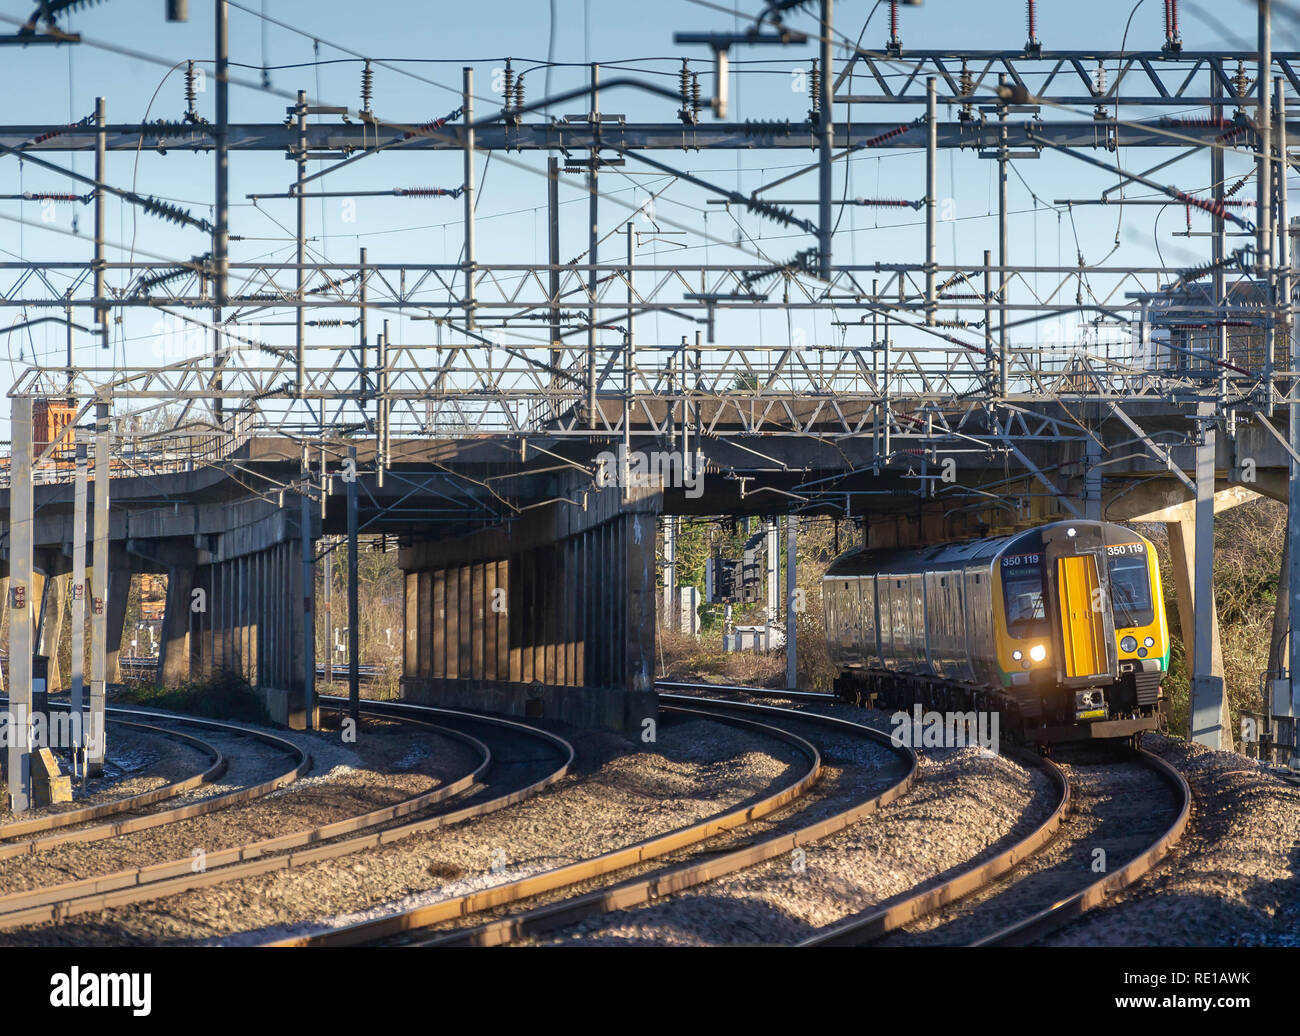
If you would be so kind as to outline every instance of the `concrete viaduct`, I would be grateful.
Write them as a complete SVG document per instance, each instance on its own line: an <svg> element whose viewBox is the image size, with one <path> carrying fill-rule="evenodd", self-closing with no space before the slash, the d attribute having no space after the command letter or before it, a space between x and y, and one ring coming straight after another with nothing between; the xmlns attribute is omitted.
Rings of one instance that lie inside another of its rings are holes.
<svg viewBox="0 0 1300 1036"><path fill-rule="evenodd" d="M277 439L253 439L220 464L188 471L116 473L110 478L106 680L119 679L117 659L131 573L164 573L169 582L157 677L167 685L215 668L237 669L262 691L276 719L298 726L316 674L308 640L313 604L303 551L313 558L321 535L346 532L352 495L359 532L393 537L406 578L402 693L414 699L633 731L654 710L653 673L656 613L656 524L659 515L832 513L861 519L870 545L913 545L1026 525L1064 515L1170 522L1180 606L1192 602L1195 583L1195 511L1197 454L1184 413L1155 402L1119 417L1094 403L1091 411L1038 408L1040 434L1003 439L973 425L944 435L935 430L891 444L884 464L878 435L819 440L804 434L736 435L722 429L683 441L640 435L601 442L542 432L510 438L395 441L383 479L373 472L373 452L359 451L350 488L348 454ZM60 606L73 572L73 486L59 482L34 487L32 612L36 653L57 657ZM1245 423L1214 444L1214 510L1258 494L1285 501L1290 458L1275 429ZM703 477L690 485L621 485L620 445L634 454L700 452ZM0 578L8 606L9 532L0 548ZM10 491L0 492L0 529L9 530ZM1199 624L1187 613L1181 625L1190 633ZM1200 625L1217 635L1212 613Z"/></svg>

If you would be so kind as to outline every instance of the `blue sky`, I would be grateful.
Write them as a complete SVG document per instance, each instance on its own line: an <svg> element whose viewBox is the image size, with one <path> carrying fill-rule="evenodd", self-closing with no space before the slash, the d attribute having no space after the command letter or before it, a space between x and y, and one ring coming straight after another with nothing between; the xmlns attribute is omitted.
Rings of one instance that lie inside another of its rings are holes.
<svg viewBox="0 0 1300 1036"><path fill-rule="evenodd" d="M304 90L328 103L358 106L359 62L335 44L393 65L376 68L375 108L386 120L419 123L444 115L458 104L462 64L475 65L482 112L491 101L493 73L509 55L517 69L546 60L551 24L546 0L481 0L472 4L375 1L362 5L285 0L244 0L231 12L232 55L236 77L260 83L265 65L273 91ZM96 95L107 96L109 122L179 118L184 109L182 76L167 63L211 59L211 3L191 0L189 24L165 24L162 0L109 0L65 20L88 40L151 55L153 63L85 45L0 49L0 86L10 121L64 123L92 112ZM673 31L731 28L735 20L715 7L681 0L646 3L556 0L555 62L623 64L672 88L682 49L672 44ZM360 198L350 223L338 198L307 206L312 253L330 260L350 259L365 245L372 261L457 262L462 238L460 202ZM1094 195L1113 181L1060 157L1016 163L1011 189L1012 257L1024 262L1097 262L1112 249L1118 225L1111 211L1077 210L1073 221L1047 204L1056 197ZM532 171L499 162L478 173L485 186L478 209L479 261L546 261L544 155L510 156ZM1025 42L1024 4L1018 0L930 0L901 12L904 46L1018 48ZM232 259L291 258L292 201L251 205L245 193L286 191L294 166L280 155L239 155L232 159L232 232L248 239L232 245ZM940 236L940 262L975 263L996 241L994 164L966 154L940 158L940 194L952 200ZM707 247L709 262L751 261L753 248L784 261L808 240L750 215L727 216L690 185L671 185L655 208L661 218L729 240L741 231L753 240L744 254L716 244ZM809 47L735 53L736 61L769 60L736 78L730 119L803 119L809 100L791 90L790 68L813 55ZM209 156L111 155L111 182L177 200L201 217L210 215L212 176ZM837 259L923 261L921 213L850 209L836 237ZM1041 0L1038 33L1046 46L1120 48L1133 0L1100 0L1087 4ZM458 154L377 158L325 181L333 189L386 189L396 186L455 186L462 180ZM1202 260L1209 244L1170 236L1184 227L1181 209L1127 209L1114 262L1155 263L1154 224L1160 212L1159 247L1171 266ZM856 195L918 198L923 192L923 154L890 151L856 156L835 179ZM659 158L743 192L814 155L800 152L657 154ZM35 224L0 223L0 246L6 258L57 260L89 256L89 244L43 228L39 205L0 200L0 212ZM160 224L113 202L107 219L109 240L182 260L209 248L204 234ZM1182 33L1188 49L1253 39L1254 5L1240 0L1182 6ZM64 330L48 325L8 336L0 361L15 374L23 361L62 362ZM113 363L147 361L162 329L156 314L132 313L114 330ZM777 340L791 331L783 316L739 314L719 320L719 340ZM0 193L83 189L6 156L0 159ZM232 121L279 121L288 101L278 92L233 87ZM585 248L585 195L576 179L562 190L566 224L561 253L571 257ZM1145 0L1132 17L1126 46L1157 49L1163 41L1160 0ZM603 177L601 188L638 206L669 181L657 174ZM604 107L636 119L671 121L671 104L625 92L606 99ZM1191 192L1206 188L1209 160L1197 159L1161 174ZM868 0L840 0L837 27L856 39L873 4ZM674 342L687 328L668 319L646 318L638 328L645 341ZM54 228L88 233L92 210L73 205L56 209ZM805 317L804 341L829 342L837 335L827 314ZM585 68L564 66L551 72L555 92L584 82ZM886 4L880 4L862 38L877 47L886 37ZM429 338L430 326L394 319L396 341ZM33 0L0 0L0 14L25 19ZM627 221L629 210L606 204L602 234ZM1277 48L1295 48L1294 22L1278 21ZM82 363L103 362L90 337L77 337ZM705 259L704 243L687 237L688 249L670 249L692 262ZM529 101L543 96L544 70L527 75ZM815 180L807 176L792 193L811 198ZM666 261L670 248L647 245L648 258ZM211 90L199 95L199 111L211 115ZM79 154L71 164L89 174L92 157ZM12 308L0 315L5 327L22 318ZM811 18L795 14L790 24L812 30ZM622 242L611 243L604 256L622 255ZM1208 228L1208 218L1193 216L1197 231ZM691 51L703 71L707 55ZM1125 162L1137 169L1147 154Z"/></svg>

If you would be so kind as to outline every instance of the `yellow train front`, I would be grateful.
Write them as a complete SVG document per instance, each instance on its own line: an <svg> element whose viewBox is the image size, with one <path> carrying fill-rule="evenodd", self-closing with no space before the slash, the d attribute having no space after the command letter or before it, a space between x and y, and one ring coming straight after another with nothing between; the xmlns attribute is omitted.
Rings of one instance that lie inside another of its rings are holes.
<svg viewBox="0 0 1300 1036"><path fill-rule="evenodd" d="M1126 527L1110 523L1080 520L1049 524L1012 535L916 549L855 550L838 558L824 576L823 591L828 648L839 673L834 689L844 699L886 707L998 711L1003 727L1024 740L1044 744L1100 738L1135 738L1159 725L1164 700L1161 684L1169 664L1169 639L1157 560L1151 542Z"/></svg>

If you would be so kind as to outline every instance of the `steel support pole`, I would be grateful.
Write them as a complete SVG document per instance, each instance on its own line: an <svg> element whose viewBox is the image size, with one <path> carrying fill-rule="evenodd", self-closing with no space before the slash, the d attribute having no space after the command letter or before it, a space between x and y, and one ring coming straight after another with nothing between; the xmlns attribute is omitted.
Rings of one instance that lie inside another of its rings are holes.
<svg viewBox="0 0 1300 1036"><path fill-rule="evenodd" d="M475 326L475 283L476 239L474 214L476 197L475 144L475 131L473 127L473 94L474 72L472 66L464 66L463 71L463 112L465 141L464 146L464 248L465 298L464 302L466 326L472 330Z"/></svg>
<svg viewBox="0 0 1300 1036"><path fill-rule="evenodd" d="M104 97L97 97L95 106L96 142L95 156L94 225L94 294L97 301L102 302L105 297L105 248L106 196L103 186L106 178L106 103ZM109 307L100 304L95 310L95 319L98 324L103 348L109 348Z"/></svg>
<svg viewBox="0 0 1300 1036"><path fill-rule="evenodd" d="M925 301L927 326L935 326L937 314L936 281L937 263L937 78L929 77L927 81L927 149L926 214L926 272L925 276L926 294Z"/></svg>
<svg viewBox="0 0 1300 1036"><path fill-rule="evenodd" d="M221 369L221 327L224 308L228 301L229 191L229 27L228 23L229 7L227 0L215 0L215 123L213 131L215 176L213 233L212 242L214 283L213 338L213 385L218 391L222 388ZM223 401L219 395L213 401L214 411L219 423L223 412Z"/></svg>
<svg viewBox="0 0 1300 1036"><path fill-rule="evenodd" d="M1258 20L1258 73L1256 83L1259 104L1256 116L1258 135L1257 177L1257 274L1266 294L1265 341L1266 406L1271 413L1276 362L1276 352L1274 296L1272 276L1274 239L1272 220L1273 197L1272 69L1271 0L1257 0Z"/></svg>
<svg viewBox="0 0 1300 1036"><path fill-rule="evenodd" d="M548 260L550 267L548 282L550 338L551 343L550 360L551 366L557 370L562 368L561 337L559 300L560 284L560 253L559 186L560 168L558 158L548 158L547 174L548 180ZM559 418L560 410L558 401L552 409L551 418ZM553 387L557 384L552 374L551 383Z"/></svg>
<svg viewBox="0 0 1300 1036"><path fill-rule="evenodd" d="M369 389L369 374L367 364L368 336L368 284L367 249L362 247L359 254L359 300L358 323L359 350L357 372L358 383L360 394L359 407L363 423L365 419L365 402Z"/></svg>
<svg viewBox="0 0 1300 1036"><path fill-rule="evenodd" d="M1300 717L1300 620L1300 549L1300 464L1293 458L1300 453L1300 383L1294 377L1290 386L1288 413L1289 435L1292 458L1289 462L1288 509L1286 563L1288 567L1287 578L1289 645L1286 662L1291 683L1291 717ZM1292 246L1287 193L1291 165L1287 148L1283 84L1278 82L1279 114L1279 146L1278 197L1284 216L1279 220L1283 267L1279 297L1290 371L1300 371L1300 336L1296 332L1293 307L1294 276L1292 266L1296 257ZM1300 736L1291 760L1292 766L1300 766Z"/></svg>
<svg viewBox="0 0 1300 1036"><path fill-rule="evenodd" d="M300 89L297 93L296 116L297 142L296 166L297 180L295 185L296 205L296 297L299 303L295 310L295 347L297 398L304 398L306 389L305 374L305 308L302 304L305 299L305 242L306 200L303 193L303 182L307 174L307 94Z"/></svg>
<svg viewBox="0 0 1300 1036"><path fill-rule="evenodd" d="M626 226L627 267L626 272L627 289L626 293L627 303L626 332L623 351L623 405L622 430L624 465L629 464L631 453L631 434L632 404L635 386L635 289L634 285L635 235L634 223L630 220ZM622 475L623 497L626 501L630 496L630 482L629 473L625 465Z"/></svg>
<svg viewBox="0 0 1300 1036"><path fill-rule="evenodd" d="M7 765L10 810L21 813L31 807L31 735L33 626L32 619L33 565L33 528L34 520L32 468L33 456L32 401L30 396L13 397L11 413L11 475L9 533L10 602L9 675L9 719Z"/></svg>
<svg viewBox="0 0 1300 1036"><path fill-rule="evenodd" d="M84 685L87 512L88 494L88 451L85 443L77 442L76 449L74 488L73 538L72 548L70 678L71 704L72 715L76 718L73 725L74 747L78 756L84 746L85 702Z"/></svg>
<svg viewBox="0 0 1300 1036"><path fill-rule="evenodd" d="M764 553L766 584L766 634L765 649L770 651L772 647L772 639L773 627L779 616L780 587L779 582L779 535L777 519L768 519L765 524L765 549Z"/></svg>
<svg viewBox="0 0 1300 1036"><path fill-rule="evenodd" d="M999 323L998 392L999 398L1005 398L1008 390L1008 372L1007 368L1009 343L1008 314L1008 289L1009 239L1008 216L1008 174L1009 166L1008 115L1005 103L999 106L1000 143L998 164L999 170L999 261L1000 271L998 275ZM999 81L1005 86L1005 75Z"/></svg>
<svg viewBox="0 0 1300 1036"><path fill-rule="evenodd" d="M105 701L107 670L108 605L111 591L109 584L109 459L111 444L109 403L97 402L96 409L92 570L91 585L91 686L87 727L85 774L94 777L102 771L106 742L105 719Z"/></svg>
<svg viewBox="0 0 1300 1036"><path fill-rule="evenodd" d="M1284 78L1277 76L1274 80L1275 104L1274 148L1278 163L1275 177L1277 212L1275 231L1277 242L1277 277L1274 297L1276 317L1275 324L1280 333L1280 352L1286 362L1290 361L1292 336L1291 305L1293 285L1291 232L1289 212L1287 112Z"/></svg>
<svg viewBox="0 0 1300 1036"><path fill-rule="evenodd" d="M588 418L588 427L594 429L598 425L596 409L597 395L596 350L596 302L598 286L598 273L596 266L598 259L599 209L598 181L599 149L592 147L590 154L590 166L588 172L589 245L587 258L589 263L588 284L589 301L586 370ZM598 134L600 127L599 87L600 73L599 65L593 63L590 68L590 117L594 134Z"/></svg>
<svg viewBox="0 0 1300 1036"><path fill-rule="evenodd" d="M819 29L820 33L820 92L819 105L820 117L817 129L818 161L818 229L819 271L822 279L828 281L832 279L833 194L834 100L833 53L833 0L821 0Z"/></svg>
<svg viewBox="0 0 1300 1036"><path fill-rule="evenodd" d="M1196 476L1194 581L1193 600L1195 619L1191 686L1190 739L1217 750L1223 747L1224 732L1222 721L1224 683L1222 677L1213 675L1213 659L1215 639L1213 575L1214 547L1214 514L1216 431L1210 420L1215 408L1203 405L1199 408L1202 419L1202 439L1195 452Z"/></svg>
<svg viewBox="0 0 1300 1036"><path fill-rule="evenodd" d="M797 618L801 610L797 584L797 516L791 515L786 517L786 665L786 683L788 689L796 689L798 676L797 659Z"/></svg>
<svg viewBox="0 0 1300 1036"><path fill-rule="evenodd" d="M389 358L388 349L390 340L389 321L385 319L383 333L377 336L376 357L377 399L376 404L377 440L376 449L376 488L384 487L385 473L390 461L389 423L391 408L391 402L388 397L389 385Z"/></svg>
<svg viewBox="0 0 1300 1036"><path fill-rule="evenodd" d="M1226 293L1226 275L1221 264L1227 253L1227 223L1221 211L1224 200L1226 171L1224 149L1219 147L1210 148L1211 160L1211 180L1213 195L1220 212L1213 216L1212 258L1215 268L1212 281L1215 307L1224 306ZM1225 321L1219 320L1216 335L1216 356L1219 361L1228 361L1228 332ZM1218 394L1221 401L1227 393L1227 367L1220 367L1218 382ZM1211 71L1211 95L1216 98L1222 96L1223 86L1217 75ZM1223 106L1215 106L1212 110L1212 115L1217 118L1223 118ZM1228 421L1234 420L1230 411Z"/></svg>
<svg viewBox="0 0 1300 1036"><path fill-rule="evenodd" d="M303 601L303 649L304 729L309 730L313 729L313 713L315 702L315 587L314 544L312 536L312 502L310 492L310 473L304 452L302 474L300 525L300 539L302 559Z"/></svg>
<svg viewBox="0 0 1300 1036"><path fill-rule="evenodd" d="M333 647L332 585L333 573L333 537L325 537L324 566L322 585L322 610L324 617L324 667L326 684L332 684L334 678Z"/></svg>
<svg viewBox="0 0 1300 1036"><path fill-rule="evenodd" d="M663 568L663 615L665 624L675 633L679 628L676 617L676 535L677 519L673 516L666 516L662 518L664 564Z"/></svg>
<svg viewBox="0 0 1300 1036"><path fill-rule="evenodd" d="M357 477L347 480L347 581L349 713L354 722L359 722L359 620L358 583L358 518ZM354 471L356 467L356 446L349 446L348 456Z"/></svg>
<svg viewBox="0 0 1300 1036"><path fill-rule="evenodd" d="M997 372L998 368L994 346L993 321L993 304L992 265L991 250L985 250L983 256L983 301L985 360L985 381L990 392L998 380Z"/></svg>

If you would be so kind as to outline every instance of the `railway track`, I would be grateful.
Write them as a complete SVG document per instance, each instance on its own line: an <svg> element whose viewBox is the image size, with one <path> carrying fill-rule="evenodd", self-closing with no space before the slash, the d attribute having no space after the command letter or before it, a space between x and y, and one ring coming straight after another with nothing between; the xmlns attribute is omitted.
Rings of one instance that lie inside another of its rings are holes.
<svg viewBox="0 0 1300 1036"><path fill-rule="evenodd" d="M1047 760L1039 760L1052 776L1061 796L1051 814L1035 831L995 858L964 869L943 882L900 897L808 938L802 946L849 946L883 941L887 945L917 942L986 946L1026 944L1065 924L1104 901L1106 897L1135 883L1169 854L1185 830L1190 816L1191 792L1183 776L1168 763L1146 751L1125 749L1125 759L1093 766L1085 776L1076 765L1067 771ZM1167 806L1136 817L1158 788L1139 794L1119 781L1110 790L1097 786L1105 782L1107 769L1131 771L1134 767L1149 770L1170 794ZM1087 811L1096 821L1066 835L1065 817L1071 811ZM1097 855L1098 848L1108 854L1119 848L1119 869L1111 869L1112 861ZM900 931L919 920L929 926L923 934ZM1098 861L1106 867L1104 876L1091 881Z"/></svg>
<svg viewBox="0 0 1300 1036"><path fill-rule="evenodd" d="M421 706L420 713L437 716L443 724L431 724L399 703L365 703L362 710L371 715L396 716L468 745L480 760L475 768L458 779L392 805L338 821L208 853L204 867L196 873L193 858L170 860L104 875L0 896L0 930L54 921L330 859L382 845L491 812L541 791L567 773L575 755L571 744L555 735L507 720ZM550 756L539 770L537 758L511 762L522 740L533 753L541 742ZM342 708L347 699L322 699L324 707ZM443 725L448 723L473 727L482 737ZM419 817L434 807L446 804L454 808Z"/></svg>
<svg viewBox="0 0 1300 1036"><path fill-rule="evenodd" d="M168 727L116 719L112 723L189 744L210 756L212 764L202 772L142 793L0 826L0 860L36 853L70 842L85 843L146 830L197 817L266 796L303 776L311 768L311 758L303 749L284 738L235 723L192 717L176 717L147 710L111 706L107 711L114 716L129 715L241 737L267 745L289 756L294 765L265 781L194 802L153 812L142 812L219 779L227 770L229 760L213 744ZM129 814L125 819L95 825L94 820ZM83 824L94 825L71 830L64 830ZM38 833L41 837L25 838Z"/></svg>
<svg viewBox="0 0 1300 1036"><path fill-rule="evenodd" d="M779 689L742 685L707 684L658 680L654 683L657 689L671 693L690 691L701 691L711 695L722 693L742 693L750 696L832 704L839 703L837 696L829 693Z"/></svg>
<svg viewBox="0 0 1300 1036"><path fill-rule="evenodd" d="M762 802L710 818L641 843L483 891L328 932L279 941L273 945L353 945L361 943L396 942L409 945L497 945L599 913L638 905L777 857L852 824L906 793L915 777L916 757L910 750L893 748L886 734L847 721L767 706L661 695L662 711L744 724L754 730L802 744L809 758L819 757L808 735L812 731L865 739L890 752L902 763L897 773L878 777L869 793L856 795L812 785L817 776L811 771ZM539 897L553 899L524 913L492 918L484 925L480 919L528 899L536 903ZM471 926L425 937L416 930L446 923Z"/></svg>
<svg viewBox="0 0 1300 1036"><path fill-rule="evenodd" d="M992 858L965 867L943 881L901 894L870 910L805 939L801 946L844 946L870 943L977 894L989 894L1011 882L1063 834L1069 814L1079 806L1079 789L1053 761L1012 748L1025 765L1041 767L1051 781L1057 797L1048 816L1033 831ZM1148 752L1126 750L1128 760L1153 772L1174 797L1166 812L1168 825L1157 823L1149 842L1122 858L1120 869L1088 883L1076 875L1061 874L1059 882L1046 881L1033 905L1020 908L1021 917L1003 924L993 923L987 932L970 937L970 945L1014 945L1030 942L1098 905L1108 896L1138 881L1171 852L1185 830L1190 817L1191 791L1182 775L1167 762ZM751 687L721 687L717 689L749 695L778 696L790 693ZM701 691L712 685L695 685Z"/></svg>
<svg viewBox="0 0 1300 1036"><path fill-rule="evenodd" d="M719 813L693 824L599 855L471 893L338 928L277 940L266 945L287 946L331 946L369 944L396 938L409 939L409 933L444 922L457 920L618 872L702 842L722 832L740 828L778 810L809 792L822 772L821 756L815 747L803 738L763 722L691 705L670 707L669 711L680 715L709 718L738 725L793 745L803 753L808 764L805 770L757 802Z"/></svg>

